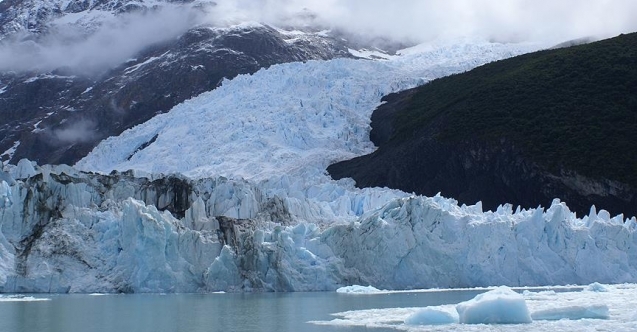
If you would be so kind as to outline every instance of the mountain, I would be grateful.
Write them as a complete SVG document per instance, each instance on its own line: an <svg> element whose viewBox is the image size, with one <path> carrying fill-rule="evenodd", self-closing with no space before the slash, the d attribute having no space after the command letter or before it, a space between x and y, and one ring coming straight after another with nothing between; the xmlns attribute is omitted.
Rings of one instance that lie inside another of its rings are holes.
<svg viewBox="0 0 637 332"><path fill-rule="evenodd" d="M344 40L321 32L288 31L261 24L241 24L228 27L218 27L195 20L181 23L187 28L171 31L172 35L153 41L153 30L136 37L133 32L149 22L177 17L203 15L215 2L191 3L118 1L68 2L25 0L0 2L0 58L4 49L23 47L27 50L17 54L42 53L44 58L34 60L33 67L46 60L46 53L62 52L62 57L77 57L72 51L85 52L110 34L123 34L132 29L130 44L148 43L144 47L126 44L113 47L140 49L122 62L91 66L102 60L95 50L76 60L59 60L38 70L5 70L0 73L0 150L2 160L15 163L23 157L42 163L72 164L84 156L99 142L147 120L200 93L214 89L227 79L279 63L352 57ZM59 37L66 30L82 31L83 36ZM72 39L68 47L63 38ZM84 48L73 48L76 43Z"/></svg>
<svg viewBox="0 0 637 332"><path fill-rule="evenodd" d="M334 178L350 177L356 180L357 187L384 186L424 195L434 195L439 192L469 205L481 200L485 208L494 209L505 201L526 208L549 204L556 196L566 201L571 209L581 215L587 214L592 204L615 213L637 215L637 156L633 153L637 148L637 100L633 94L637 89L637 34L629 34L594 43L533 53L485 65L469 72L440 79L420 87L386 97L386 103L377 109L372 116L371 140L380 148L371 154L332 165L327 169Z"/></svg>

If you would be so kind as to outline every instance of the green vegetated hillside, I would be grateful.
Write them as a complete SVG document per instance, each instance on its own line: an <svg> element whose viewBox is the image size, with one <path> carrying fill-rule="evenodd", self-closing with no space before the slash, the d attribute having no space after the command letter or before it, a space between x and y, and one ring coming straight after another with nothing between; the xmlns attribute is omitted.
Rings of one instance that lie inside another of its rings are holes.
<svg viewBox="0 0 637 332"><path fill-rule="evenodd" d="M488 64L465 73L442 78L403 94L389 98L397 101L372 123L373 131L384 132L384 140L374 142L380 145L379 150L367 159L332 166L329 171L336 177L351 176L361 185L380 185L420 191L412 184L401 185L400 181L413 181L412 176L380 176L378 172L392 172L405 167L396 165L400 159L409 162L419 158L406 155L428 151L436 144L452 149L471 146L475 150L477 144L483 148L516 153L515 163L532 164L541 171L559 176L565 172L575 173L597 181L613 180L637 189L637 32L589 44L538 52ZM372 164L380 160L386 160L380 165L374 165L376 177L364 169L365 162ZM490 160L502 163L496 152ZM628 203L635 198L628 196L621 198ZM463 173L463 181L470 182L471 178ZM549 194L560 195L553 186ZM419 161L417 167L426 166L426 162ZM588 188L583 195L591 196ZM392 166L391 158L398 160ZM504 141L508 148L501 148ZM428 183L425 187L434 191ZM389 157L393 153L403 154ZM442 162L434 157L434 162Z"/></svg>
<svg viewBox="0 0 637 332"><path fill-rule="evenodd" d="M511 140L536 161L553 169L563 166L589 176L610 178L637 185L637 34L630 34L596 43L530 54L486 65L470 72L437 80L420 88L407 107L400 112L394 124L396 138L405 139L443 113L447 118L446 125L438 134L439 139L456 142L469 139L498 140L504 137Z"/></svg>

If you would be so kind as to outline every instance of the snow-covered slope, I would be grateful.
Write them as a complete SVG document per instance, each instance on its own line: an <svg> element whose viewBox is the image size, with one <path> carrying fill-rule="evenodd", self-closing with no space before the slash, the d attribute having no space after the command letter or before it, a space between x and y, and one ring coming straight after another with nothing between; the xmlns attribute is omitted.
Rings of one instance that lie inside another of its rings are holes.
<svg viewBox="0 0 637 332"><path fill-rule="evenodd" d="M637 221L592 210L589 216L579 219L557 200L549 209L515 210L509 204L485 213L480 205L460 207L454 199L415 196L384 188L356 189L349 180L334 181L324 173L328 163L369 152L374 148L368 139L370 114L384 94L539 47L466 42L437 44L410 49L388 60L337 60L277 65L250 75L240 76L173 109L100 144L75 166L86 171L99 171L110 175L83 173L69 167L35 167L26 160L7 168L0 186L0 284L2 291L116 291L135 292L241 290L257 289L283 291L333 290L345 285L362 284L388 289L483 286L501 284L513 286L606 282L637 282ZM156 173L184 173L166 178ZM132 173L110 172L134 169Z"/></svg>

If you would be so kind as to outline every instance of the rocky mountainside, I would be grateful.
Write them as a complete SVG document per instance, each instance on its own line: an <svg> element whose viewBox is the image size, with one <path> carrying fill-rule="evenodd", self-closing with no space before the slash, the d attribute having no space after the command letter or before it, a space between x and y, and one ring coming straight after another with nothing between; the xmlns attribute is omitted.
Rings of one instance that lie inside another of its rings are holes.
<svg viewBox="0 0 637 332"><path fill-rule="evenodd" d="M567 202L572 209L582 215L587 213L592 204L615 213L637 215L637 142L637 104L634 94L637 89L637 33L590 44L529 54L489 64L467 73L444 78L418 88L389 96L373 114L371 138L379 148L372 154L332 165L327 169L334 178L353 177L359 187L384 186L425 195L434 195L439 192L469 205L481 200L486 208L493 209L504 202L530 207L547 204L557 197Z"/></svg>
<svg viewBox="0 0 637 332"><path fill-rule="evenodd" d="M91 58L70 65L27 71L5 69L0 75L0 152L2 160L16 162L25 157L43 163L61 163L72 164L88 153L99 141L145 121L200 93L214 89L227 79L279 63L351 56L344 40L321 33L287 31L259 24L247 24L220 29L208 24L198 24L171 38L152 43L124 62L99 71L83 72L76 67L90 62ZM151 14L164 6L176 6L176 3L151 2L47 2L33 1L0 1L0 27L5 49L11 45L31 45L33 40L44 43L64 27L81 28L87 35L78 38L89 38L110 22L125 17L129 19L148 19L138 12ZM194 15L206 12L204 4L189 3L187 14Z"/></svg>

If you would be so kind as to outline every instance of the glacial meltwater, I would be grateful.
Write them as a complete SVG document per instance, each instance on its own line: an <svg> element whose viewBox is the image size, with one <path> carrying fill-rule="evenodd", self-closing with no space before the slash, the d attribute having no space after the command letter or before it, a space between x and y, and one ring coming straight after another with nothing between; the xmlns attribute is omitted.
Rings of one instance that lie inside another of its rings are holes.
<svg viewBox="0 0 637 332"><path fill-rule="evenodd" d="M292 332L333 331L489 331L494 325L476 324L460 324L456 310L456 304L474 299L489 289L469 289L465 290L433 290L406 292L377 292L360 294L329 292L303 293L227 293L199 294L59 295L0 294L0 331L5 332L113 332L134 332L263 331ZM497 328L502 331L564 331L601 329L618 331L637 330L636 316L632 309L637 301L637 285L568 288L518 289L512 294L528 306L527 316L533 317L533 321L527 324L501 325ZM497 305L485 304L508 315L511 308L497 309ZM494 290L491 299L503 292L501 288ZM450 321L439 321L442 316L449 317Z"/></svg>

